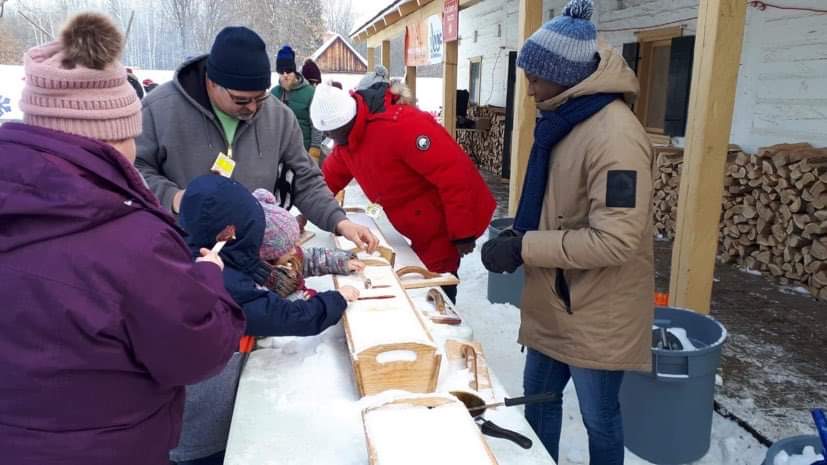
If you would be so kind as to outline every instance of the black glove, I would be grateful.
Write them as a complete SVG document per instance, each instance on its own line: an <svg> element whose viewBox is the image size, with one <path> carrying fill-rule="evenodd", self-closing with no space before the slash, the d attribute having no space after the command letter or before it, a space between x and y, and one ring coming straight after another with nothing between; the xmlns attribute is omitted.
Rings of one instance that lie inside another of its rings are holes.
<svg viewBox="0 0 827 465"><path fill-rule="evenodd" d="M486 269L492 272L501 273L511 273L524 263L521 255L522 247L522 242L523 234L510 229L504 231L497 237L493 239L489 239L483 246L481 250L482 261Z"/></svg>
<svg viewBox="0 0 827 465"><path fill-rule="evenodd" d="M473 238L462 239L453 241L454 244L460 256L463 257L468 254L472 253L475 247L475 243L476 239L472 237Z"/></svg>

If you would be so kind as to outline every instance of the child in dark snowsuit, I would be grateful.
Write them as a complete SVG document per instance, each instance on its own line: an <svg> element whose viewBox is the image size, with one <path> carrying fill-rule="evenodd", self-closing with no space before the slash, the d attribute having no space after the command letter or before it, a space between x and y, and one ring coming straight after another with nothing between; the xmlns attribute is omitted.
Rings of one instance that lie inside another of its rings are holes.
<svg viewBox="0 0 827 465"><path fill-rule="evenodd" d="M246 334L254 336L305 336L316 335L338 322L347 306L347 301L358 299L358 291L352 288L319 293L311 300L290 301L262 286L271 275L272 267L260 260L259 255L265 228L265 218L261 206L245 187L233 180L217 175L206 175L194 179L187 187L181 206L179 222L187 234L187 242L196 257L200 248L212 248L216 241L216 237L228 224L236 227L236 238L226 244L220 254L225 266L223 273L225 287L231 296L242 308L247 318ZM183 428L179 445L169 453L173 462L203 464L222 463L232 415L236 387L243 367L241 354L236 353L221 373L215 377L187 388Z"/></svg>

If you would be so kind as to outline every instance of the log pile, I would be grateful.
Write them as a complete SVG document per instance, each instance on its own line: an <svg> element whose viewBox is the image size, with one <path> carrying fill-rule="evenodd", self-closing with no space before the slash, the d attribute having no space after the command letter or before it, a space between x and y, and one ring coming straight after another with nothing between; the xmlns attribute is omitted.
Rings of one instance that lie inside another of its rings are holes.
<svg viewBox="0 0 827 465"><path fill-rule="evenodd" d="M719 258L771 276L783 285L798 285L807 287L813 296L827 300L827 149L814 149L810 144L781 144L761 149L755 157L739 151L730 151L727 165L720 228ZM658 234L673 238L676 214L677 196L682 158L680 153L674 151L658 154L655 184L654 216Z"/></svg>
<svg viewBox="0 0 827 465"><path fill-rule="evenodd" d="M476 163L481 168L494 173L502 173L502 159L505 128L505 118L504 109L497 107L479 107L471 105L468 110L468 118L476 120L481 118L490 120L490 127L482 130L474 129L457 129L457 141Z"/></svg>
<svg viewBox="0 0 827 465"><path fill-rule="evenodd" d="M683 150L678 148L657 147L655 151L656 166L653 175L654 220L656 233L660 236L673 239L677 217L677 201L679 190L680 176L683 160Z"/></svg>

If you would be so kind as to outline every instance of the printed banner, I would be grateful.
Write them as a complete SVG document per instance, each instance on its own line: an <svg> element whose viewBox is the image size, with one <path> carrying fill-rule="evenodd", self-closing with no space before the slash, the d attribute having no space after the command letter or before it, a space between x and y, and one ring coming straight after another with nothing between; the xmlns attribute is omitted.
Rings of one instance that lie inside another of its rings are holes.
<svg viewBox="0 0 827 465"><path fill-rule="evenodd" d="M440 15L435 15L430 17L425 21L407 26L405 38L405 66L420 66L441 63L443 58L443 40L442 19Z"/></svg>

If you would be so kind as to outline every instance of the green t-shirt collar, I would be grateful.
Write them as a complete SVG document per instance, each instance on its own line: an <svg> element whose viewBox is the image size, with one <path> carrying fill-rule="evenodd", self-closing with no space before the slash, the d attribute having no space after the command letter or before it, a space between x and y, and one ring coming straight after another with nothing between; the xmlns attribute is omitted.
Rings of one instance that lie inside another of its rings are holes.
<svg viewBox="0 0 827 465"><path fill-rule="evenodd" d="M212 107L223 129L226 140L228 144L228 150L233 144L236 132L239 125L239 120L224 112L211 102Z"/></svg>

